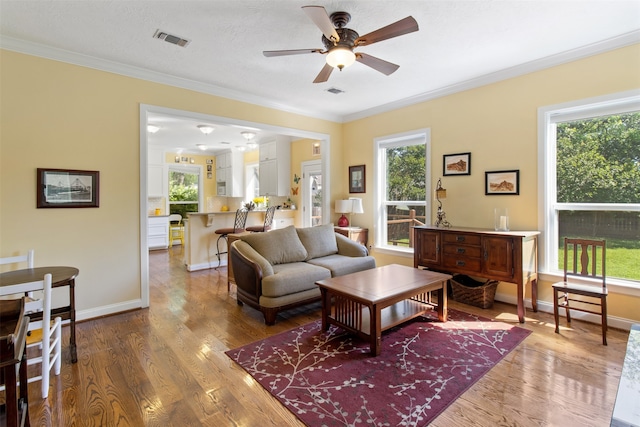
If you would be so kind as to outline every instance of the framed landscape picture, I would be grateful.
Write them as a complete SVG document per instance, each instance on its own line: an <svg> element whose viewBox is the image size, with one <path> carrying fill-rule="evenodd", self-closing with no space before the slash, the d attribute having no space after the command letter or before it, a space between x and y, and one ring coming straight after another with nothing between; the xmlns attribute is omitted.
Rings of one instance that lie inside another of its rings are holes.
<svg viewBox="0 0 640 427"><path fill-rule="evenodd" d="M508 170L504 171L489 171L485 172L485 195L519 195L519 170Z"/></svg>
<svg viewBox="0 0 640 427"><path fill-rule="evenodd" d="M469 152L467 153L449 154L443 156L443 176L466 175L471 175L471 153Z"/></svg>
<svg viewBox="0 0 640 427"><path fill-rule="evenodd" d="M366 193L365 172L365 165L360 165L356 166L349 166L349 193Z"/></svg>
<svg viewBox="0 0 640 427"><path fill-rule="evenodd" d="M99 207L99 171L94 171L37 168L37 208L72 208Z"/></svg>

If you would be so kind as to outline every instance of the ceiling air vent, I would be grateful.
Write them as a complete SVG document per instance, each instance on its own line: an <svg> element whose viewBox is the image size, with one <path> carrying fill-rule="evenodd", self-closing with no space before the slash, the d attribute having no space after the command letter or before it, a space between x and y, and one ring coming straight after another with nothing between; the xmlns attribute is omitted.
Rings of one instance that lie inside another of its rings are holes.
<svg viewBox="0 0 640 427"><path fill-rule="evenodd" d="M189 40L173 35L158 29L155 33L153 37L182 47L186 47L190 42Z"/></svg>
<svg viewBox="0 0 640 427"><path fill-rule="evenodd" d="M333 87L326 90L326 91L336 95L343 93L344 93L344 91L340 89Z"/></svg>

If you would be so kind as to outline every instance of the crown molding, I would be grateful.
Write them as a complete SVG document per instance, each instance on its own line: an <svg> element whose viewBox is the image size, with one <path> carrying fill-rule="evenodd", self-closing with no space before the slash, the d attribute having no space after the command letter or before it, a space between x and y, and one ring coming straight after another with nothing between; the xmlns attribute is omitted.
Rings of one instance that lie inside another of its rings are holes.
<svg viewBox="0 0 640 427"><path fill-rule="evenodd" d="M0 48L25 54L94 69L161 84L177 87L228 99L252 104L304 116L336 122L342 122L342 117L338 115L326 114L300 109L268 99L243 92L210 84L203 83L170 75L139 67L132 66L53 47L0 35Z"/></svg>
<svg viewBox="0 0 640 427"><path fill-rule="evenodd" d="M351 114L343 115L321 114L313 111L303 110L284 104L236 90L199 82L94 57L0 35L0 48L89 68L199 92L313 118L342 123L353 121L405 107L527 74L620 48L640 43L640 29L609 39L502 70L445 87L367 109Z"/></svg>
<svg viewBox="0 0 640 427"><path fill-rule="evenodd" d="M475 78L439 89L375 107L352 114L343 116L343 122L348 122L405 107L468 90L549 68L616 49L640 43L640 29L625 34L578 48L553 55Z"/></svg>

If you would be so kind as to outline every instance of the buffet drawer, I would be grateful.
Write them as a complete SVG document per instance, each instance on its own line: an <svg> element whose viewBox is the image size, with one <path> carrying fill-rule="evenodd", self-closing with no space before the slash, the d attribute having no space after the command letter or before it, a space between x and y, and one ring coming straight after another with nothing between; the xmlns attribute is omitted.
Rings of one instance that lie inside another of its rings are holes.
<svg viewBox="0 0 640 427"><path fill-rule="evenodd" d="M468 245L472 245L481 246L481 236L476 234L452 233L443 233L443 241L446 245L446 243L454 243Z"/></svg>
<svg viewBox="0 0 640 427"><path fill-rule="evenodd" d="M482 259L478 258L446 256L443 259L443 266L445 270L449 269L453 269L452 271L459 269L470 270L480 272L481 270L481 260Z"/></svg>
<svg viewBox="0 0 640 427"><path fill-rule="evenodd" d="M454 245L448 244L450 245L444 245L443 249L445 256L461 256L477 258L481 258L481 248L478 246L470 246Z"/></svg>

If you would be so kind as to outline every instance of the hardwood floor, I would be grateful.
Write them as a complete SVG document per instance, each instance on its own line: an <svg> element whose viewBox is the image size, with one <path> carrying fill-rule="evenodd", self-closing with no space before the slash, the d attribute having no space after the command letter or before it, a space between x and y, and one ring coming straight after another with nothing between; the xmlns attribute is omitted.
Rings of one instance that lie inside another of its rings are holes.
<svg viewBox="0 0 640 427"><path fill-rule="evenodd" d="M318 319L320 315L320 304L286 312L277 319L276 325L267 328L259 311L236 305L234 286L227 294L226 269L188 273L180 264L180 246L167 251L154 251L150 253L151 308L83 322L77 324L78 364L71 364L68 348L68 328L64 327L63 362L61 376L52 378L49 398L44 402L35 383L29 390L31 426L302 426L301 422L225 355L224 351ZM432 426L609 426L628 335L626 331L610 330L607 347L602 346L599 326L575 321L571 330L563 329L559 335L554 334L553 319L549 314L528 312L525 328L534 331L529 337L439 416ZM451 302L450 307L491 317L516 325L515 307L497 302L492 309L483 310Z"/></svg>

